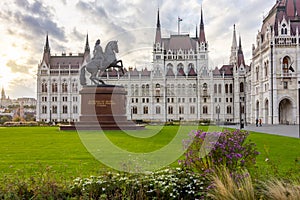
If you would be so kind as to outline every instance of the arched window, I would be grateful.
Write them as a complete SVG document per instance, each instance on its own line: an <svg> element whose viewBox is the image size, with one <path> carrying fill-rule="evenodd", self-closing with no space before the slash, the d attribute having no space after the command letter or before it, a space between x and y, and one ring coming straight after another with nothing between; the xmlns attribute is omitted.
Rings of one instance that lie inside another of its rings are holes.
<svg viewBox="0 0 300 200"><path fill-rule="evenodd" d="M287 25L285 24L286 23L282 24L281 28L282 26L281 31L282 36L283 35L287 35Z"/></svg>
<svg viewBox="0 0 300 200"><path fill-rule="evenodd" d="M168 65L167 63L167 68L168 70L171 69L173 70L173 66L170 62Z"/></svg>
<svg viewBox="0 0 300 200"><path fill-rule="evenodd" d="M63 82L62 85L62 91L63 93L67 93L68 91L68 84L65 82Z"/></svg>
<svg viewBox="0 0 300 200"><path fill-rule="evenodd" d="M58 86L57 81L56 83L54 79L54 82L52 84L52 91L53 93L57 93L58 91Z"/></svg>
<svg viewBox="0 0 300 200"><path fill-rule="evenodd" d="M282 67L282 69L283 73L287 74L289 70L289 68L290 58L287 56L283 58Z"/></svg>
<svg viewBox="0 0 300 200"><path fill-rule="evenodd" d="M47 91L47 83L44 81L43 81L41 86L42 88L42 92L46 93Z"/></svg>
<svg viewBox="0 0 300 200"><path fill-rule="evenodd" d="M221 89L222 87L220 83L218 86L218 93L220 93L221 95L222 91Z"/></svg>
<svg viewBox="0 0 300 200"><path fill-rule="evenodd" d="M146 84L146 96L149 96L149 91L150 93L149 88L149 84Z"/></svg>

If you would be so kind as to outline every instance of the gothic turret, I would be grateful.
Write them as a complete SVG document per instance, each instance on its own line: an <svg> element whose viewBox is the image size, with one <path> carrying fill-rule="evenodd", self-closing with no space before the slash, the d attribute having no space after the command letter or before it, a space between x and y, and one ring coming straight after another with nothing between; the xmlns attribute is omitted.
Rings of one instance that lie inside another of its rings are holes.
<svg viewBox="0 0 300 200"><path fill-rule="evenodd" d="M229 64L234 65L234 64L236 61L237 52L237 48L236 33L235 26L234 24L233 35L232 41L231 52Z"/></svg>

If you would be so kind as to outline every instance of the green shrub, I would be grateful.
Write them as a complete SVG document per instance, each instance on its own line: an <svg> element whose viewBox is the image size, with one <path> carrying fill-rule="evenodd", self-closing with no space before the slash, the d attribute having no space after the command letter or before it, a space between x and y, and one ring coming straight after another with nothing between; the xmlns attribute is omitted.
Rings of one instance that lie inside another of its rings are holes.
<svg viewBox="0 0 300 200"><path fill-rule="evenodd" d="M208 185L206 179L197 174L184 171L178 168L176 169L168 169L154 173L144 174L126 174L110 173L97 177L92 177L83 179L79 178L75 179L71 187L71 192L72 196L77 198L100 199L173 199L194 199L199 198L205 195L205 191L204 188Z"/></svg>

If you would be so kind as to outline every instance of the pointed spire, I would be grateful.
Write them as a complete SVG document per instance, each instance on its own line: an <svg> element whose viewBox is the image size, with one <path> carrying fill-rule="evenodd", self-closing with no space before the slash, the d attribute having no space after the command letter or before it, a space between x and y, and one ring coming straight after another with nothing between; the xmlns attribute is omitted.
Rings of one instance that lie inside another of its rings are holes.
<svg viewBox="0 0 300 200"><path fill-rule="evenodd" d="M237 47L236 32L235 25L234 23L233 36L232 41L231 52L230 59L229 63L232 64L234 64L236 61L237 51Z"/></svg>
<svg viewBox="0 0 300 200"><path fill-rule="evenodd" d="M239 36L239 42L238 57L238 67L241 67L239 66L244 65L245 67L245 62L243 53L242 49L241 40L241 36Z"/></svg>
<svg viewBox="0 0 300 200"><path fill-rule="evenodd" d="M43 62L44 60L47 65L50 63L50 47L48 37L48 32L46 36L46 41L44 49Z"/></svg>
<svg viewBox="0 0 300 200"><path fill-rule="evenodd" d="M157 20L157 28L160 28L161 27L160 22L159 9L158 7Z"/></svg>
<svg viewBox="0 0 300 200"><path fill-rule="evenodd" d="M203 15L202 6L201 8L201 13L200 26L199 41L199 43L203 43L202 42L206 43L205 33L204 28Z"/></svg>
<svg viewBox="0 0 300 200"><path fill-rule="evenodd" d="M86 52L90 52L89 42L88 37L88 33L86 37L85 51Z"/></svg>
<svg viewBox="0 0 300 200"><path fill-rule="evenodd" d="M239 47L238 52L241 53L242 51L241 38L241 36L239 36Z"/></svg>
<svg viewBox="0 0 300 200"><path fill-rule="evenodd" d="M157 43L161 43L161 27L159 15L159 10L158 8L157 19L157 23L156 32L155 41L155 45Z"/></svg>
<svg viewBox="0 0 300 200"><path fill-rule="evenodd" d="M44 52L50 52L50 49L48 37L48 33L47 32L46 39L46 43L44 48Z"/></svg>
<svg viewBox="0 0 300 200"><path fill-rule="evenodd" d="M236 34L235 23L234 25L233 35L232 44L232 48L236 49L237 47Z"/></svg>
<svg viewBox="0 0 300 200"><path fill-rule="evenodd" d="M196 39L198 39L198 26L196 24L196 33L195 36L196 34Z"/></svg>

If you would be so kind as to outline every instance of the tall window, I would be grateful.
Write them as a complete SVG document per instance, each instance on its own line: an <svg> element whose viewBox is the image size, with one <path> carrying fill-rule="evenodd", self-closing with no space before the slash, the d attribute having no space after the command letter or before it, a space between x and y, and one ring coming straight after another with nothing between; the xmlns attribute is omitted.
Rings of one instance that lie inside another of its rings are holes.
<svg viewBox="0 0 300 200"><path fill-rule="evenodd" d="M67 105L63 105L63 114L67 114L68 112L68 106Z"/></svg>
<svg viewBox="0 0 300 200"><path fill-rule="evenodd" d="M138 110L136 106L133 106L132 109L132 114L137 114L138 112Z"/></svg>
<svg viewBox="0 0 300 200"><path fill-rule="evenodd" d="M284 74L287 74L289 70L289 57L285 56L287 57L284 57L282 65L282 70Z"/></svg>
<svg viewBox="0 0 300 200"><path fill-rule="evenodd" d="M72 83L72 92L78 92L78 84L76 83Z"/></svg>
<svg viewBox="0 0 300 200"><path fill-rule="evenodd" d="M148 114L148 106L144 106L143 109L143 114Z"/></svg>
<svg viewBox="0 0 300 200"><path fill-rule="evenodd" d="M63 84L62 82L62 91L63 93L67 93L68 91L68 84L64 82Z"/></svg>
<svg viewBox="0 0 300 200"><path fill-rule="evenodd" d="M57 84L58 83L54 82L52 84L52 91L53 93L58 92L58 89Z"/></svg>
<svg viewBox="0 0 300 200"><path fill-rule="evenodd" d="M203 114L208 114L208 110L207 106L203 106Z"/></svg>
<svg viewBox="0 0 300 200"><path fill-rule="evenodd" d="M240 84L240 92L243 93L244 91L244 83L242 81Z"/></svg>
<svg viewBox="0 0 300 200"><path fill-rule="evenodd" d="M220 87L222 87L220 83L218 86L218 93L222 93L222 88Z"/></svg>
<svg viewBox="0 0 300 200"><path fill-rule="evenodd" d="M42 108L42 114L46 114L47 112L47 106L43 105Z"/></svg>
<svg viewBox="0 0 300 200"><path fill-rule="evenodd" d="M44 82L42 84L42 92L45 92L46 94L47 90L47 84L48 83Z"/></svg>
<svg viewBox="0 0 300 200"><path fill-rule="evenodd" d="M195 106L191 106L190 109L190 114L195 114Z"/></svg>
<svg viewBox="0 0 300 200"><path fill-rule="evenodd" d="M156 114L161 114L161 110L160 106L156 106Z"/></svg>
<svg viewBox="0 0 300 200"><path fill-rule="evenodd" d="M264 68L265 76L266 77L268 77L268 62L269 61L265 62L265 68L264 66L265 70Z"/></svg>
<svg viewBox="0 0 300 200"><path fill-rule="evenodd" d="M227 95L228 91L228 84L225 84L225 92Z"/></svg>
<svg viewBox="0 0 300 200"><path fill-rule="evenodd" d="M214 84L214 93L217 93L217 84Z"/></svg>
<svg viewBox="0 0 300 200"><path fill-rule="evenodd" d="M184 114L184 106L179 106L179 114Z"/></svg>
<svg viewBox="0 0 300 200"><path fill-rule="evenodd" d="M57 114L57 107L58 106L54 105L52 107L52 112L53 114Z"/></svg>
<svg viewBox="0 0 300 200"><path fill-rule="evenodd" d="M73 113L76 114L78 113L78 108L75 104L73 107Z"/></svg>
<svg viewBox="0 0 300 200"><path fill-rule="evenodd" d="M230 84L230 89L229 87L230 90L231 95L233 92L233 86L234 85Z"/></svg>
<svg viewBox="0 0 300 200"><path fill-rule="evenodd" d="M281 33L283 35L287 35L287 28L286 24L282 24Z"/></svg>
<svg viewBox="0 0 300 200"><path fill-rule="evenodd" d="M168 114L173 114L173 107L172 106L168 106Z"/></svg>
<svg viewBox="0 0 300 200"><path fill-rule="evenodd" d="M231 106L227 106L227 114L231 114L232 111Z"/></svg>

